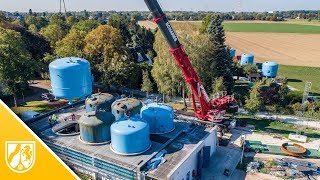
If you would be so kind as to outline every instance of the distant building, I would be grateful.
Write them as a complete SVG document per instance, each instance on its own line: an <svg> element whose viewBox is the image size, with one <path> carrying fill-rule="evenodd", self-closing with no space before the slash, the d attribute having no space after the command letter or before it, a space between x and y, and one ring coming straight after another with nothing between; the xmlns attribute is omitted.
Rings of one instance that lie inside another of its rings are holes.
<svg viewBox="0 0 320 180"><path fill-rule="evenodd" d="M131 52L134 57L136 61L136 63L142 63L144 62L148 64L152 64L152 61L150 57L146 54L141 46L137 46L139 47L135 47L131 48Z"/></svg>

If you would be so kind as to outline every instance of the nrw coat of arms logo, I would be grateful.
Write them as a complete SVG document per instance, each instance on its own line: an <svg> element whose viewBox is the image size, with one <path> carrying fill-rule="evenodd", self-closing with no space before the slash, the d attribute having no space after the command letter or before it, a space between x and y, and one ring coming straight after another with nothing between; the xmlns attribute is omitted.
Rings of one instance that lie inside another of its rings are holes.
<svg viewBox="0 0 320 180"><path fill-rule="evenodd" d="M30 170L33 166L35 162L35 153L36 149L34 141L6 141L5 146L5 150L6 154L5 158L7 166L13 171L17 173L24 173Z"/></svg>

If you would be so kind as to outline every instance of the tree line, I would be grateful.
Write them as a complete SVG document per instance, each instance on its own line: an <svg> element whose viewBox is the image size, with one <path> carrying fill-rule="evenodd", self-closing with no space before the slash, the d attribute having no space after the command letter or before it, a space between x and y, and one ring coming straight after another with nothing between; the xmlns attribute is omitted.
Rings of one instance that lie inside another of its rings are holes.
<svg viewBox="0 0 320 180"><path fill-rule="evenodd" d="M190 11L167 11L166 13L169 20L186 21L200 21L204 19L208 15L218 15L224 20L254 20L277 21L282 21L285 19L298 19L320 20L320 11L314 10L294 10L290 11L283 11L261 12L222 12L200 11L196 12ZM96 20L103 24L106 23L110 16L117 14L123 16L129 17L138 20L150 20L153 18L148 11L119 11L121 12L113 11L88 11L84 10L77 12L67 12L66 16L70 17L71 16L75 17L81 20L89 19ZM32 14L36 16L47 18L55 14L56 13L42 12L34 12L30 9L28 13L16 12L11 13L9 12L1 12L2 16L6 14L10 15L12 18L20 16L20 17L25 18L29 15Z"/></svg>
<svg viewBox="0 0 320 180"><path fill-rule="evenodd" d="M53 14L49 17L43 17L31 12L22 21L12 20L2 17L0 21L0 80L1 84L4 88L5 93L13 95L16 105L16 96L21 94L28 89L28 80L41 78L48 79L48 64L57 58L74 56L86 59L90 62L95 81L102 83L107 86L114 85L127 86L133 88L140 88L143 71L150 71L150 67L147 65L136 64L131 47L141 46L152 59L156 54L153 48L154 38L154 32L138 25L136 20L128 17L116 14L110 16L107 23L103 24L97 20L87 19L79 19L73 16L65 16L61 14Z"/></svg>

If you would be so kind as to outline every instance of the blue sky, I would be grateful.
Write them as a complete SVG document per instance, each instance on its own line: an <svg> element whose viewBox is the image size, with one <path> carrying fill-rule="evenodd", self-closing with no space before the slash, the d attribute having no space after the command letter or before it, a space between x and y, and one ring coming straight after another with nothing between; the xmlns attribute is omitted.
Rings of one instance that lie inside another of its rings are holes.
<svg viewBox="0 0 320 180"><path fill-rule="evenodd" d="M159 0L165 10L176 10L209 11L237 11L240 9L239 2L241 2L241 11L265 11L298 10L320 10L320 0ZM65 0L67 9L71 11L78 11L86 9L90 11L99 10L114 10L119 11L147 10L143 0ZM30 7L34 11L44 11L55 12L59 11L59 0L0 0L0 10L9 11L18 11L27 12Z"/></svg>

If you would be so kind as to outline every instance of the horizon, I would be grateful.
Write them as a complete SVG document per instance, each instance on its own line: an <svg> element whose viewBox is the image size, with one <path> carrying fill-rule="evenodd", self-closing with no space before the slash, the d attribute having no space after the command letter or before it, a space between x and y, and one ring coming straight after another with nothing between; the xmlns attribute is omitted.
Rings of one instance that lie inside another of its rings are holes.
<svg viewBox="0 0 320 180"><path fill-rule="evenodd" d="M188 11L197 12L201 11L210 12L257 12L280 11L297 11L302 10L309 11L316 11L320 10L320 1L316 2L312 0L307 0L303 1L299 0L259 0L261 1L258 5L255 0L231 0L219 1L201 0L197 1L189 0L176 0L172 2L169 0L161 0L160 2L165 11ZM148 11L146 6L142 0L132 0L128 2L113 0L104 1L94 0L89 1L81 0L65 0L67 12L77 12L85 10L90 11L116 11L118 12L123 11ZM51 1L29 0L28 2L24 1L12 0L9 2L5 0L0 0L0 4L2 4L0 11L15 12L21 12L26 13L30 8L35 12L45 12L54 13L59 12L59 0Z"/></svg>

